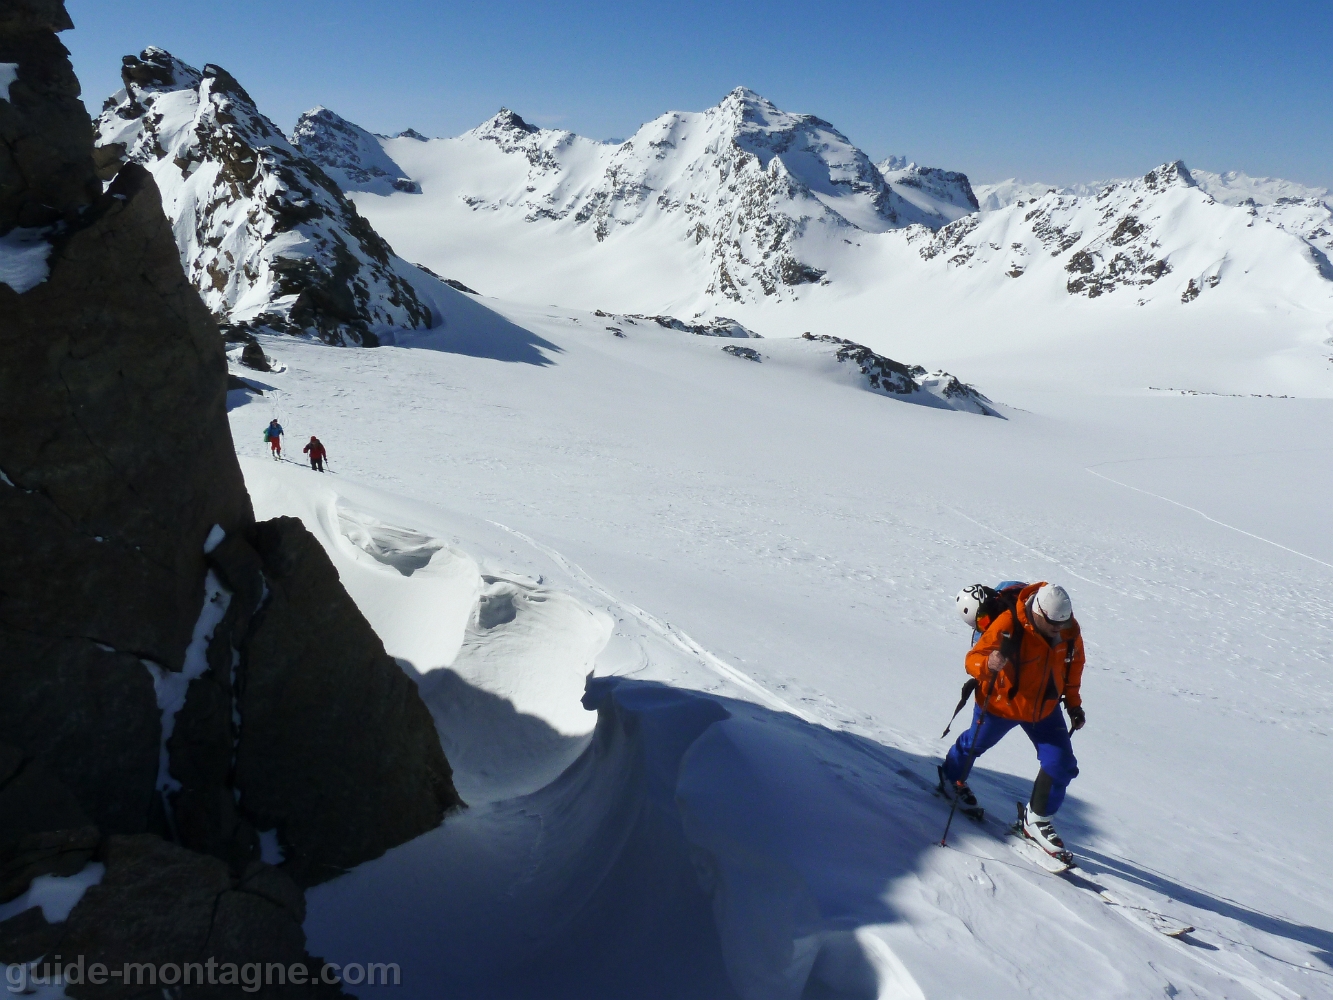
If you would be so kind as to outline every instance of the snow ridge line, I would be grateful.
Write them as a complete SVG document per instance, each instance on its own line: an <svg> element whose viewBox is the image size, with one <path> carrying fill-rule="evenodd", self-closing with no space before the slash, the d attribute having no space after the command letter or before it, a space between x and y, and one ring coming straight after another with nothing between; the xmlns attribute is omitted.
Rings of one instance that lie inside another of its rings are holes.
<svg viewBox="0 0 1333 1000"><path fill-rule="evenodd" d="M1101 473L1095 471L1096 466L1084 467L1089 473L1106 481L1169 503L1197 514L1210 522L1229 529L1256 540L1263 542L1331 569L1333 565L1317 558L1214 518L1199 510L1188 505L1134 486L1115 480Z"/></svg>
<svg viewBox="0 0 1333 1000"><path fill-rule="evenodd" d="M487 522L509 533L546 555L613 607L623 609L642 624L680 649L698 659L702 664L725 680L741 688L772 708L795 716L807 722L818 723L817 719L773 694L749 676L703 647L684 632L631 603L620 600L600 585L588 574L557 551L506 525L491 520Z"/></svg>

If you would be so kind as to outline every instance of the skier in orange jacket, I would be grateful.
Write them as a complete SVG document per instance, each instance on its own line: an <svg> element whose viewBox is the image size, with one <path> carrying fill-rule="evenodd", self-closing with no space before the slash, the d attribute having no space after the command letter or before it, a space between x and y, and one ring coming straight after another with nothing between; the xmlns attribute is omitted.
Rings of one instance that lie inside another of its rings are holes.
<svg viewBox="0 0 1333 1000"><path fill-rule="evenodd" d="M966 657L966 671L977 680L973 725L960 735L940 768L941 787L965 806L976 807L976 800L966 782L971 763L1016 726L1021 726L1037 750L1040 768L1030 800L1020 816L1024 831L1048 853L1057 854L1065 849L1051 822L1064 799L1066 788L1079 771L1069 735L1086 724L1079 691L1085 659L1081 633L1065 588L1043 582L1026 585L1018 594L1012 610L1003 610L989 622L975 621L984 631ZM1071 731L1058 709L1062 699L1070 716Z"/></svg>

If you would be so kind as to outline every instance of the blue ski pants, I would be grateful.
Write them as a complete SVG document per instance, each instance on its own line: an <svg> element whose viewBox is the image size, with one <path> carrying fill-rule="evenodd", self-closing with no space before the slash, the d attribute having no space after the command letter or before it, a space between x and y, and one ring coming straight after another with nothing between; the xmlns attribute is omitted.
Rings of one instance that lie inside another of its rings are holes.
<svg viewBox="0 0 1333 1000"><path fill-rule="evenodd" d="M977 757L995 745L1015 726L1020 726L1034 745L1041 767L1052 779L1047 806L1050 815L1056 813L1063 802L1068 784L1079 774L1078 767L1063 714L1058 708L1038 723L1019 722L988 714L983 717L980 705L975 705L972 725L960 735L947 754L943 768L945 777L951 780L965 780L970 770L968 759L975 741Z"/></svg>

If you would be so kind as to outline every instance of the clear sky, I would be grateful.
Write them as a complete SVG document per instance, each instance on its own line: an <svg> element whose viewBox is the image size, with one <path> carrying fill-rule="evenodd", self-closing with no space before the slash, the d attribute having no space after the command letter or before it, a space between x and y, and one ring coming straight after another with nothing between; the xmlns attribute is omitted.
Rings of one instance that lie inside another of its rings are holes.
<svg viewBox="0 0 1333 1000"><path fill-rule="evenodd" d="M429 135L450 136L472 128L505 104L533 122L598 138L623 137L666 110L703 110L740 84L762 93L783 109L826 118L876 160L890 153L968 173L978 183L1009 177L1063 183L1139 174L1170 158L1215 171L1231 169L1333 187L1333 2L1006 2L736 2L605 0L468 0L66 0L77 29L64 35L92 111L118 87L120 56L155 43L195 66L216 62L237 77L271 119L288 131L301 111L320 103L375 132L396 132L410 126Z"/></svg>

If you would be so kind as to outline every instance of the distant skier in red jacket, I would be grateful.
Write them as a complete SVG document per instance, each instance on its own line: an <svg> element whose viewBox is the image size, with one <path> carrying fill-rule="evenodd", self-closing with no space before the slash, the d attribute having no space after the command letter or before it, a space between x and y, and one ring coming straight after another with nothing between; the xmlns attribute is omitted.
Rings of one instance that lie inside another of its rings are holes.
<svg viewBox="0 0 1333 1000"><path fill-rule="evenodd" d="M304 453L308 453L312 470L324 472L324 461L326 457L326 451L324 447L317 437L312 436L308 444L302 448Z"/></svg>

